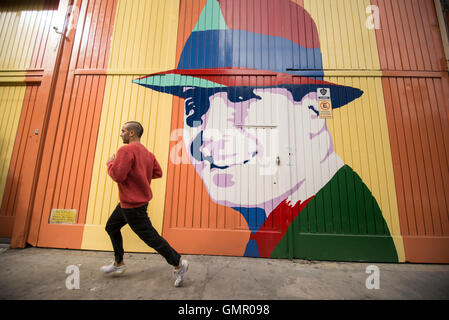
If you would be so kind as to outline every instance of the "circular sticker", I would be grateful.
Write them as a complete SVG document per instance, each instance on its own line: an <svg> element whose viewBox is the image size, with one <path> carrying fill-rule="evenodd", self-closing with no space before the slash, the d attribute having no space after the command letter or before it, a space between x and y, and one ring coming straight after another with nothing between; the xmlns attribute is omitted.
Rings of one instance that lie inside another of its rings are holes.
<svg viewBox="0 0 449 320"><path fill-rule="evenodd" d="M325 101L321 101L323 102L320 102L320 108L325 111L329 110L331 106L329 102Z"/></svg>

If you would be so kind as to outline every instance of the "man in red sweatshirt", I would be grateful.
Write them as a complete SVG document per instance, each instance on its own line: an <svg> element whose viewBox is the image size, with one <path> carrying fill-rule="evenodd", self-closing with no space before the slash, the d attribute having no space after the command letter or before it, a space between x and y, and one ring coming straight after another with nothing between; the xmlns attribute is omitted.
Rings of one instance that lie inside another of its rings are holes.
<svg viewBox="0 0 449 320"><path fill-rule="evenodd" d="M162 170L153 153L149 151L139 142L143 132L143 127L138 121L128 121L122 127L120 136L124 144L107 162L109 176L118 184L120 201L108 220L105 228L111 239L114 251L115 258L114 262L101 268L101 272L121 274L125 271L126 267L123 260L124 253L122 236L120 230L127 223L131 228L146 244L154 249L165 258L168 263L174 266L175 286L179 286L184 281L184 275L188 268L188 262L181 257L157 231L152 225L147 213L148 202L152 199L151 180L162 177Z"/></svg>

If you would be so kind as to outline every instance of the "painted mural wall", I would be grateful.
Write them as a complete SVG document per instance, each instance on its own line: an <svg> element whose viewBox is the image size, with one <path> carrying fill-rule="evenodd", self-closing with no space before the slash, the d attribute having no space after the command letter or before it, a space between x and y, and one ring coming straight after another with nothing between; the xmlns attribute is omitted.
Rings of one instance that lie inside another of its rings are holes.
<svg viewBox="0 0 449 320"><path fill-rule="evenodd" d="M344 77L344 71L354 69L349 65L341 65L341 60L329 61L329 55L323 59L319 30L313 17L302 4L289 1L206 1L195 18L192 31L185 35L177 68L139 78L134 82L150 89L174 95L179 123L172 130L182 129L182 141L171 148L173 178L171 187L175 191L167 195L164 234L183 250L215 254L221 253L258 257L297 257L313 259L403 261L402 240L399 233L396 205L390 206L389 194L394 197L394 183L387 178L392 172L389 139L374 133L379 128L371 123L367 126L364 117L373 114L375 123L382 123L387 132L382 97L371 98L381 86L379 80L367 74L362 77ZM328 120L319 117L318 94L323 90L331 99L333 113L338 114L341 109L351 109L344 114L343 121L360 132L343 131L337 115ZM380 70L377 56L371 53L375 35L363 25L359 30L367 45L358 44L365 57L359 69ZM315 4L316 21L331 21L322 15L324 7ZM343 71L340 77L325 77L324 68ZM355 141L346 152L341 145L352 137ZM187 1L183 12L196 11ZM354 150L366 157L353 157ZM378 200L383 196L385 200L380 208ZM365 8L362 4L358 2L354 9ZM351 8L339 7L351 14ZM359 24L367 19L362 15Z"/></svg>
<svg viewBox="0 0 449 320"><path fill-rule="evenodd" d="M347 0L341 1L316 0L160 0L78 1L68 9L78 11L68 31L74 41L64 44L60 67L67 71L61 86L60 100L56 97L47 126L56 138L46 141L30 220L27 242L40 246L98 250L113 250L103 226L118 202L118 189L106 172L106 161L120 146L120 127L127 120L141 121L145 129L142 143L156 154L165 175L152 183L154 196L147 211L156 229L181 253L348 261L417 262L449 262L449 209L445 194L449 179L448 75L432 1ZM152 252L127 226L122 229L125 251ZM52 209L70 209L76 211L76 221L70 224L53 224L48 220ZM19 183L5 180L5 188Z"/></svg>

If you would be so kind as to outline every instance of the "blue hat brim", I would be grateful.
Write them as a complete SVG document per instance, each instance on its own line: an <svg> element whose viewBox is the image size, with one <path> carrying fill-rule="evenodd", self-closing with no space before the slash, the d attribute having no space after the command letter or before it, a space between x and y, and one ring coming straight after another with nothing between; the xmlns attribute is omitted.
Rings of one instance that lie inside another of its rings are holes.
<svg viewBox="0 0 449 320"><path fill-rule="evenodd" d="M156 75L134 80L133 82L142 86L159 92L166 93L183 98L187 97L185 87L195 87L204 89L207 94L211 95L216 92L231 90L236 87L222 85L211 81L194 77L183 75L176 75L178 79L167 79L168 73L164 75ZM287 88L292 94L295 101L299 101L307 94L311 92L316 92L320 88L330 88L332 108L335 109L344 106L357 99L363 95L363 91L357 88L329 83L309 84L295 84L283 83L275 85L267 86L239 86L237 87L264 88Z"/></svg>

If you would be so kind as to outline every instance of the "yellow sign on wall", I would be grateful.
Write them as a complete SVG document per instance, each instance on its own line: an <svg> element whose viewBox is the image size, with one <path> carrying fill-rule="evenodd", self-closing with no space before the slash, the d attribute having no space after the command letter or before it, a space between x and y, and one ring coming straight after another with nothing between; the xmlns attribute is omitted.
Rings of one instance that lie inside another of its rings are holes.
<svg viewBox="0 0 449 320"><path fill-rule="evenodd" d="M76 209L52 209L49 221L50 224L75 224L76 220Z"/></svg>

